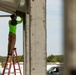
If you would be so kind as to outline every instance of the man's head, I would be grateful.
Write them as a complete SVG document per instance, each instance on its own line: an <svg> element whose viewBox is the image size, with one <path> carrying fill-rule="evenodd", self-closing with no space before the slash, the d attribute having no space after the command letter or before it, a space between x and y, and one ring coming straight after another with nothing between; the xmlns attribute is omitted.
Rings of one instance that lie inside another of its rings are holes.
<svg viewBox="0 0 76 75"><path fill-rule="evenodd" d="M9 17L12 17L10 18L15 20L16 19L16 15L14 14L13 14Z"/></svg>
<svg viewBox="0 0 76 75"><path fill-rule="evenodd" d="M15 26L16 24L17 26L16 15L13 14L10 16L12 20L11 19L11 24Z"/></svg>

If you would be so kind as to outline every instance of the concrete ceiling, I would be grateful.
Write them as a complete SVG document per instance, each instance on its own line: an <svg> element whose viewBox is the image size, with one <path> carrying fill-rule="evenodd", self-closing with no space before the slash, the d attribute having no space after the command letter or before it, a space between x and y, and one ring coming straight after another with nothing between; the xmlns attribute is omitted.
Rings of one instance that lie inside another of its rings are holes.
<svg viewBox="0 0 76 75"><path fill-rule="evenodd" d="M22 6L20 6L20 0L0 0L0 10L3 11L10 13L13 13L11 14L16 13L16 9L17 10L24 12L25 12L25 4ZM24 1L25 0L23 0L23 1Z"/></svg>

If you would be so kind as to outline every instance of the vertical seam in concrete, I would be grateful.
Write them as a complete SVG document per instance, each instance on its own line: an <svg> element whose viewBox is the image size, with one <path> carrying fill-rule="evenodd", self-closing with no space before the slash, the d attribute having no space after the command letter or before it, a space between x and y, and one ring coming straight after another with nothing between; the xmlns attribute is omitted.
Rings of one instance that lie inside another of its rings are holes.
<svg viewBox="0 0 76 75"><path fill-rule="evenodd" d="M30 61L28 62L30 62L29 67L30 65L30 71L29 75L31 75L31 0L29 2L29 23L30 21L29 26L29 57Z"/></svg>
<svg viewBox="0 0 76 75"><path fill-rule="evenodd" d="M26 37L25 39L26 35L26 15L25 18L23 19L25 19L23 23L23 40L24 38L23 43L23 53L24 51L23 56L26 57L25 54L26 56ZM23 74L25 74L26 70L24 72L24 69L26 69L25 66L26 66L25 62L26 64L26 59L24 57L24 62L23 66L24 64L23 68Z"/></svg>
<svg viewBox="0 0 76 75"><path fill-rule="evenodd" d="M46 58L46 69L47 69L47 41L45 41L45 50L46 50L45 52L46 52L46 57L45 58ZM46 0L45 0L45 26L46 26ZM47 39L47 30L46 27L45 27L45 40ZM46 72L46 75L47 75L47 72ZM47 70L46 71L47 71Z"/></svg>

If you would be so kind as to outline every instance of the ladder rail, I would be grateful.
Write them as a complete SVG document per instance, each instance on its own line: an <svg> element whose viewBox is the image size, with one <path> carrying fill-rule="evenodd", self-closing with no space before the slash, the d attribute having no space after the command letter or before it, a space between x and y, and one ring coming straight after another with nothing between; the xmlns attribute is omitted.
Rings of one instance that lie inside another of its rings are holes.
<svg viewBox="0 0 76 75"><path fill-rule="evenodd" d="M6 60L3 71L2 75L4 75L5 69L7 65L7 62L9 57L7 56Z"/></svg>
<svg viewBox="0 0 76 75"><path fill-rule="evenodd" d="M21 69L20 68L20 64L18 58L18 56L16 50L15 50L17 61L20 72L21 75L22 75Z"/></svg>
<svg viewBox="0 0 76 75"><path fill-rule="evenodd" d="M15 65L14 56L13 57L12 59L14 70L15 75L16 75ZM11 52L14 54L14 50Z"/></svg>
<svg viewBox="0 0 76 75"><path fill-rule="evenodd" d="M14 58L13 56L13 63L14 71L15 75L16 75L15 65Z"/></svg>
<svg viewBox="0 0 76 75"><path fill-rule="evenodd" d="M12 63L12 61L10 61L9 69L8 74L9 75L10 75L10 71Z"/></svg>

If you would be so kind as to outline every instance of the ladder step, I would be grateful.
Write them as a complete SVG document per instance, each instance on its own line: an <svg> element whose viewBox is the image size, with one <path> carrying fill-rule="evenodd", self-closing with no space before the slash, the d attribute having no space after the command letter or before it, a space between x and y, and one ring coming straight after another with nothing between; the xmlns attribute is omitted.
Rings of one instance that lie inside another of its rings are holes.
<svg viewBox="0 0 76 75"><path fill-rule="evenodd" d="M7 70L9 70L9 68L4 68Z"/></svg>
<svg viewBox="0 0 76 75"><path fill-rule="evenodd" d="M19 69L14 69L17 70L21 70Z"/></svg>
<svg viewBox="0 0 76 75"><path fill-rule="evenodd" d="M14 74L14 72L10 72L10 74ZM5 74L8 74L8 72L5 72ZM17 72L16 71L16 73L17 73Z"/></svg>
<svg viewBox="0 0 76 75"><path fill-rule="evenodd" d="M13 58L17 56L13 55L8 57L12 58L13 56Z"/></svg>
<svg viewBox="0 0 76 75"><path fill-rule="evenodd" d="M14 74L14 72L9 72L12 74ZM8 74L8 72L5 72L5 74ZM21 72L17 72L15 73L19 73Z"/></svg>

